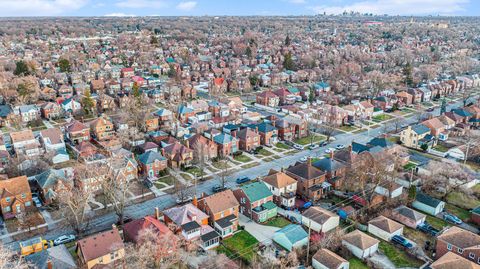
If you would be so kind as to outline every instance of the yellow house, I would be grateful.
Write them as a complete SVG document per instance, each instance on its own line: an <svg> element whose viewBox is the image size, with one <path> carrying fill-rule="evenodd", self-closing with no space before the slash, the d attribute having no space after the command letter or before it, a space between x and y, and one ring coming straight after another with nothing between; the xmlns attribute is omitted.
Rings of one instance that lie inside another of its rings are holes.
<svg viewBox="0 0 480 269"><path fill-rule="evenodd" d="M435 138L430 133L430 129L426 126L422 124L418 124L413 126L408 126L408 128L402 131L400 135L400 141L407 147L419 149L425 144L429 147L433 146L435 142Z"/></svg>
<svg viewBox="0 0 480 269"><path fill-rule="evenodd" d="M81 263L85 268L90 269L96 266L108 265L114 268L121 268L120 264L122 263L125 256L124 244L116 227L114 226L112 230L93 235L78 241L76 251Z"/></svg>
<svg viewBox="0 0 480 269"><path fill-rule="evenodd" d="M45 240L40 237L39 237L28 240L19 243L21 251L21 256L26 256L35 253L40 252L48 248L53 246L52 242L50 241Z"/></svg>

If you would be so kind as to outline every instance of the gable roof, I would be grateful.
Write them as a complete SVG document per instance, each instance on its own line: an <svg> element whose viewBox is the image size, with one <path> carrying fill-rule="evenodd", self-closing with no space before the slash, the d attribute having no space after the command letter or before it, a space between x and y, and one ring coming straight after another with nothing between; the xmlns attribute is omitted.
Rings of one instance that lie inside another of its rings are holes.
<svg viewBox="0 0 480 269"><path fill-rule="evenodd" d="M288 168L287 171L302 178L309 180L312 179L319 177L325 174L323 171L311 165L310 161L307 161L307 163L298 163Z"/></svg>
<svg viewBox="0 0 480 269"><path fill-rule="evenodd" d="M172 236L173 234L169 228L165 224L161 222L157 219L151 216L146 216L142 218L134 220L125 224L124 224L123 228L124 236L127 237L134 242L138 242L138 238L142 231L149 228L150 229L157 233L161 236L167 235ZM173 238L169 238L170 241Z"/></svg>
<svg viewBox="0 0 480 269"><path fill-rule="evenodd" d="M287 186L291 185L297 182L295 179L289 176L283 172L278 172L274 171L274 173L272 173L264 177L262 180L268 184L277 188L283 188Z"/></svg>
<svg viewBox="0 0 480 269"><path fill-rule="evenodd" d="M147 151L139 156L138 159L141 163L145 164L149 164L154 162L157 160L162 161L167 159L159 153L155 151Z"/></svg>
<svg viewBox="0 0 480 269"><path fill-rule="evenodd" d="M15 132L11 132L10 135L12 142L13 143L25 141L30 140L34 140L35 138L31 129L26 129L21 131Z"/></svg>
<svg viewBox="0 0 480 269"><path fill-rule="evenodd" d="M62 244L57 246L51 247L44 251L39 252L26 256L25 259L31 265L38 269L48 269L48 262L51 261L53 268L72 269L78 268L73 258L65 245Z"/></svg>
<svg viewBox="0 0 480 269"><path fill-rule="evenodd" d="M402 205L394 209L393 211L401 215L413 220L417 221L425 218L426 216L426 215L412 209L408 207Z"/></svg>
<svg viewBox="0 0 480 269"><path fill-rule="evenodd" d="M49 169L37 175L36 174L35 179L41 188L43 189L54 186L56 185L58 181L63 181L67 179L64 176L64 172L60 170Z"/></svg>
<svg viewBox="0 0 480 269"><path fill-rule="evenodd" d="M314 206L309 208L301 214L303 216L319 224L323 224L331 218L334 217L339 216L330 211L317 206Z"/></svg>
<svg viewBox="0 0 480 269"><path fill-rule="evenodd" d="M330 158L324 158L314 162L312 165L320 170L328 172L335 171L344 167L346 166L342 163L334 159Z"/></svg>
<svg viewBox="0 0 480 269"><path fill-rule="evenodd" d="M460 248L465 249L473 247L473 248L480 249L480 236L469 231L463 229L456 226L452 226L443 232L441 235L437 236L437 240L442 240L455 246Z"/></svg>
<svg viewBox="0 0 480 269"><path fill-rule="evenodd" d="M347 242L354 246L355 246L363 250L367 249L379 243L380 241L358 230L355 230L345 235L342 239L342 240Z"/></svg>
<svg viewBox="0 0 480 269"><path fill-rule="evenodd" d="M370 224L383 230L389 233L392 233L401 229L402 227L403 229L403 225L384 216L378 216L378 217L374 219L369 221L368 223L370 226Z"/></svg>
<svg viewBox="0 0 480 269"><path fill-rule="evenodd" d="M243 191L250 201L250 202L254 202L267 197L272 196L272 193L264 183L260 181L256 181L242 186L239 188Z"/></svg>
<svg viewBox="0 0 480 269"><path fill-rule="evenodd" d="M117 228L96 234L85 238L78 241L77 244L81 249L81 253L83 256L83 260L88 261L107 255L113 251L123 249L124 245Z"/></svg>
<svg viewBox="0 0 480 269"><path fill-rule="evenodd" d="M430 131L430 129L426 126L422 124L417 124L411 127L413 131L419 135L426 134L424 133L429 133Z"/></svg>
<svg viewBox="0 0 480 269"><path fill-rule="evenodd" d="M49 128L41 131L40 132L41 136L45 139L45 138L49 138L51 144L60 144L64 142L63 139L63 135L59 128Z"/></svg>
<svg viewBox="0 0 480 269"><path fill-rule="evenodd" d="M321 248L314 254L313 259L317 261L323 265L328 268L335 269L340 267L342 263L346 263L348 261L346 260L335 253L325 248Z"/></svg>
<svg viewBox="0 0 480 269"><path fill-rule="evenodd" d="M461 256L449 251L433 263L430 266L431 269L455 269L459 268L466 269L480 269L480 265L477 264Z"/></svg>
<svg viewBox="0 0 480 269"><path fill-rule="evenodd" d="M301 225L293 224L290 224L275 232L274 238L275 237L282 235L292 244L294 244L308 237L308 236L307 232L303 229Z"/></svg>
<svg viewBox="0 0 480 269"><path fill-rule="evenodd" d="M232 190L228 189L227 190L213 194L202 199L208 206L212 212L213 214L221 212L234 207L238 207L240 205L239 204L232 191Z"/></svg>
<svg viewBox="0 0 480 269"><path fill-rule="evenodd" d="M416 195L416 201L435 208L440 204L445 202L442 201L427 195L421 192L418 192Z"/></svg>
<svg viewBox="0 0 480 269"><path fill-rule="evenodd" d="M203 212L192 204L190 203L189 203L182 206L179 206L168 209L164 211L164 214L170 219L177 225L179 226L192 222L199 222L204 219L208 218L208 216Z"/></svg>
<svg viewBox="0 0 480 269"><path fill-rule="evenodd" d="M3 198L7 196L14 196L19 195L25 193L29 193L31 192L27 177L24 175L25 176L21 176L8 179L0 180L0 198Z"/></svg>

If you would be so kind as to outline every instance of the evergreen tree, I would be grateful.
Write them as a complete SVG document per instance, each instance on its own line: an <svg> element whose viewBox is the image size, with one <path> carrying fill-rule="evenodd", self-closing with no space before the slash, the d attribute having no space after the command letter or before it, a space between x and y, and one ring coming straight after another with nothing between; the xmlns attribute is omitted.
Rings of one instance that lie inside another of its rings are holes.
<svg viewBox="0 0 480 269"><path fill-rule="evenodd" d="M132 93L134 97L138 99L139 97L140 99L141 94L139 85L135 82L133 85L132 89Z"/></svg>
<svg viewBox="0 0 480 269"><path fill-rule="evenodd" d="M14 71L14 75L19 76L25 76L30 74L30 73L29 69L27 65L24 61L21 60L16 62L16 67Z"/></svg>
<svg viewBox="0 0 480 269"><path fill-rule="evenodd" d="M290 52L286 54L283 63L283 67L287 70L294 70L295 66L295 64L292 58L292 54Z"/></svg>
<svg viewBox="0 0 480 269"><path fill-rule="evenodd" d="M82 99L81 102L83 108L86 114L89 114L93 112L93 108L95 104L93 99L89 90L86 90L85 95Z"/></svg>
<svg viewBox="0 0 480 269"><path fill-rule="evenodd" d="M409 63L407 63L404 68L403 70L403 74L405 78L404 83L409 87L413 87L413 68L411 64Z"/></svg>
<svg viewBox="0 0 480 269"><path fill-rule="evenodd" d="M245 53L249 59L250 58L252 57L252 51L250 47L247 47Z"/></svg>
<svg viewBox="0 0 480 269"><path fill-rule="evenodd" d="M70 62L66 59L60 59L58 63L59 65L60 71L66 73L64 72L69 72L71 71L71 67Z"/></svg>
<svg viewBox="0 0 480 269"><path fill-rule="evenodd" d="M288 46L291 44L291 40L288 34L285 39L285 45Z"/></svg>
<svg viewBox="0 0 480 269"><path fill-rule="evenodd" d="M158 38L154 35L152 35L150 40L150 44L155 45L153 44L158 44L159 42L158 43Z"/></svg>

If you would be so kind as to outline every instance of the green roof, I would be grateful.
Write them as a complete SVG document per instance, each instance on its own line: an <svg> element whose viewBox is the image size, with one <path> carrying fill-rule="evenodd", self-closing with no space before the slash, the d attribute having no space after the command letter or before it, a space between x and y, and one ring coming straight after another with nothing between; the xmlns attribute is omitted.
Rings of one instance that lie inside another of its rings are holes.
<svg viewBox="0 0 480 269"><path fill-rule="evenodd" d="M258 181L242 186L241 188L251 202L254 202L267 197L272 196L271 192L268 188L263 182Z"/></svg>
<svg viewBox="0 0 480 269"><path fill-rule="evenodd" d="M277 207L272 201L269 201L265 203L264 202L263 207L264 207L268 210L271 210Z"/></svg>

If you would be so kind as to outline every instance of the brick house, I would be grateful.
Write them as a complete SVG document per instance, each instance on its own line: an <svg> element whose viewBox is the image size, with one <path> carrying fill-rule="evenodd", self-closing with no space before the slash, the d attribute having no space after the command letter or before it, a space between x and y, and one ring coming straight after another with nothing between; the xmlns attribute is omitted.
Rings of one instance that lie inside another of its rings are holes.
<svg viewBox="0 0 480 269"><path fill-rule="evenodd" d="M278 206L289 208L294 207L296 198L297 186L297 181L293 178L289 176L282 171L279 172L274 170L270 170L268 175L261 179L261 180L270 190L273 194L273 199L274 203Z"/></svg>
<svg viewBox="0 0 480 269"><path fill-rule="evenodd" d="M113 123L109 120L103 117L101 117L94 120L90 123L90 129L93 136L98 140L107 140L113 138L115 132Z"/></svg>
<svg viewBox="0 0 480 269"><path fill-rule="evenodd" d="M193 158L197 160L201 159L202 158L207 160L218 157L218 145L212 140L214 139L208 139L204 136L200 134L195 134L187 140L190 148L193 150ZM197 156L195 155L202 154L203 152L203 156Z"/></svg>
<svg viewBox="0 0 480 269"><path fill-rule="evenodd" d="M284 119L279 119L275 121L275 125L278 131L278 138L283 141L292 141L294 140L295 130L295 126L291 124Z"/></svg>
<svg viewBox="0 0 480 269"><path fill-rule="evenodd" d="M178 168L182 166L189 166L193 159L193 150L183 145L178 142L176 142L163 148L162 149L162 155L167 159L169 167Z"/></svg>
<svg viewBox="0 0 480 269"><path fill-rule="evenodd" d="M55 119L60 117L63 115L63 111L61 106L58 104L54 102L47 102L41 105L40 106L40 112L42 117L46 119Z"/></svg>
<svg viewBox="0 0 480 269"><path fill-rule="evenodd" d="M312 201L316 201L322 197L325 192L329 190L331 184L324 184L326 177L326 173L312 165L311 158L305 163L297 163L286 170L286 174L297 180L297 194L306 200Z"/></svg>
<svg viewBox="0 0 480 269"><path fill-rule="evenodd" d="M138 164L140 168L141 173L145 176L148 176L152 178L157 177L159 176L160 172L167 168L167 160L165 157L154 151L148 151L138 156Z"/></svg>
<svg viewBox="0 0 480 269"><path fill-rule="evenodd" d="M447 252L451 252L470 260L480 264L480 236L476 234L458 227L452 226L444 231L443 233L437 236L436 251L436 256L441 257L447 253Z"/></svg>
<svg viewBox="0 0 480 269"><path fill-rule="evenodd" d="M333 151L330 157L321 159L313 163L312 165L317 168L326 173L325 177L328 182L332 185L334 189L340 188L343 184L344 178L345 180L347 166L343 163L334 159Z"/></svg>
<svg viewBox="0 0 480 269"><path fill-rule="evenodd" d="M257 103L264 106L272 107L276 107L279 105L280 99L276 94L271 91L265 91L256 95L256 103Z"/></svg>
<svg viewBox="0 0 480 269"><path fill-rule="evenodd" d="M125 256L125 250L123 241L116 227L113 227L113 229L108 231L102 232L82 239L77 242L76 252L79 258L79 261L83 268L89 269L94 268L116 268L121 267L122 261Z"/></svg>
<svg viewBox="0 0 480 269"><path fill-rule="evenodd" d="M239 209L240 213L257 222L264 222L273 217L277 216L277 206L273 202L273 194L263 182L257 181L244 185L237 189L233 191L234 194L240 205Z"/></svg>
<svg viewBox="0 0 480 269"><path fill-rule="evenodd" d="M209 222L220 235L224 238L232 235L238 228L238 222L239 204L232 191L229 189L224 191L208 196L198 200L198 208L200 209L208 215L209 215Z"/></svg>
<svg viewBox="0 0 480 269"><path fill-rule="evenodd" d="M21 176L13 178L0 180L0 200L1 212L4 219L8 219L15 218L18 214L27 210L31 208L32 204L32 196L28 180L26 176Z"/></svg>
<svg viewBox="0 0 480 269"><path fill-rule="evenodd" d="M276 127L275 129L275 122L273 122L274 125L271 124L266 122L262 122L262 123L254 125L251 125L252 128L257 130L259 135L260 135L260 141L262 145L273 145L277 143L278 141L278 132Z"/></svg>
<svg viewBox="0 0 480 269"><path fill-rule="evenodd" d="M401 104L407 105L411 105L413 102L413 96L407 92L405 91L401 91L396 94L396 97L403 103Z"/></svg>
<svg viewBox="0 0 480 269"><path fill-rule="evenodd" d="M247 127L238 131L236 135L239 141L239 146L240 150L246 151L250 151L253 150L259 146L260 146L260 136L257 131Z"/></svg>
<svg viewBox="0 0 480 269"><path fill-rule="evenodd" d="M74 120L70 122L65 124L63 129L66 137L68 139L74 144L78 144L83 141L89 141L90 139L90 129L84 124L78 121Z"/></svg>
<svg viewBox="0 0 480 269"><path fill-rule="evenodd" d="M221 156L227 156L237 152L237 151L239 147L239 143L238 139L228 134L222 133L221 134L215 135L213 138L214 142L218 145L218 155Z"/></svg>

